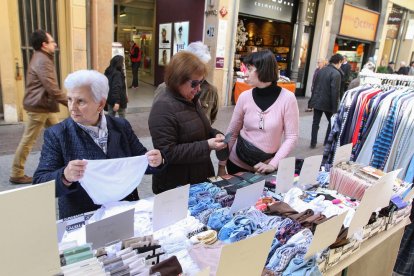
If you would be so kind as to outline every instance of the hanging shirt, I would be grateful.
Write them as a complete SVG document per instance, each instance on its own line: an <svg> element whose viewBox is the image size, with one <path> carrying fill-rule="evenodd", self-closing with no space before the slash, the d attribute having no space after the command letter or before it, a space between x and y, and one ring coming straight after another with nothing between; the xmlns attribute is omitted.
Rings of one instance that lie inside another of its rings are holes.
<svg viewBox="0 0 414 276"><path fill-rule="evenodd" d="M144 174L148 166L148 160L146 155L132 157L101 160L87 160L88 162L83 177L79 182L91 198L95 204L100 205L121 200L127 196L139 185Z"/></svg>

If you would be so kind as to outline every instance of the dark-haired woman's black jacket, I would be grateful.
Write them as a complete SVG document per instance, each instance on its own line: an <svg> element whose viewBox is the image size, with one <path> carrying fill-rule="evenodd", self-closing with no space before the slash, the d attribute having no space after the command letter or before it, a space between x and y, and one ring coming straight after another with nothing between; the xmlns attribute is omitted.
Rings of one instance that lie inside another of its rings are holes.
<svg viewBox="0 0 414 276"><path fill-rule="evenodd" d="M127 106L127 101L128 103L126 92L125 78L123 74L123 73L117 70L114 70L110 73L106 73L105 75L107 76L109 83L109 91L107 100L107 104L114 106L117 102L120 106L120 108L126 108Z"/></svg>

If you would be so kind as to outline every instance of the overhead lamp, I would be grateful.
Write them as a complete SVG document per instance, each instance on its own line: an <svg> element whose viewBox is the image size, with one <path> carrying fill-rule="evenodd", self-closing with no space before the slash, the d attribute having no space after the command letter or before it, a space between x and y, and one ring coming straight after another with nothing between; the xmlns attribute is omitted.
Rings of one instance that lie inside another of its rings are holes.
<svg viewBox="0 0 414 276"><path fill-rule="evenodd" d="M120 12L119 16L121 17L125 17L127 15L125 11L125 7L124 6L120 6Z"/></svg>

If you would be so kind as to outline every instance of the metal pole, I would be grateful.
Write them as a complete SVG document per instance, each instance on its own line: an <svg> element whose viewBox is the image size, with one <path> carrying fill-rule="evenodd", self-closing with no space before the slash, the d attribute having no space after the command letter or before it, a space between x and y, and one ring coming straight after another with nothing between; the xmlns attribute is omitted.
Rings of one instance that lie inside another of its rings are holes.
<svg viewBox="0 0 414 276"><path fill-rule="evenodd" d="M301 47L302 41L302 36L304 32L304 25L306 13L307 4L307 0L301 0L299 1L298 14L297 29L295 43L294 57L292 66L291 75L291 80L297 82L298 80L298 70L300 54Z"/></svg>

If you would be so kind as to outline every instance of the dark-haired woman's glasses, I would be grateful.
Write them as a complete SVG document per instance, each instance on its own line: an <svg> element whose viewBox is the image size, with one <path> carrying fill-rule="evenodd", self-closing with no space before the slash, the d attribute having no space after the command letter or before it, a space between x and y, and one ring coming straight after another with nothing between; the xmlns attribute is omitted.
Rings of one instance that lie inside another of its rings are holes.
<svg viewBox="0 0 414 276"><path fill-rule="evenodd" d="M191 88L194 88L198 86L199 84L200 86L204 83L205 79L201 79L203 80L189 80L189 81L191 84Z"/></svg>

